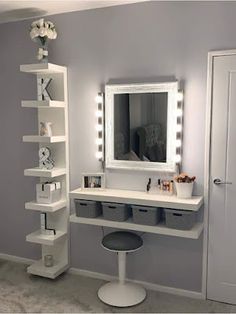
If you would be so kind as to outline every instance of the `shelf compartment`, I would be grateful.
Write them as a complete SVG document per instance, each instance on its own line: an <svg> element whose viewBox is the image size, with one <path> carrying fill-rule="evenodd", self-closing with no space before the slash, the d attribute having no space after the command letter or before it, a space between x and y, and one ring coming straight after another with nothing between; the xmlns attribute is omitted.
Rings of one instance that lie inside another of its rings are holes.
<svg viewBox="0 0 236 314"><path fill-rule="evenodd" d="M61 66L50 63L39 63L37 64L32 64L20 65L20 71L22 72L36 74L48 74L59 73L63 73L66 71L66 67Z"/></svg>
<svg viewBox="0 0 236 314"><path fill-rule="evenodd" d="M38 203L35 201L33 201L25 203L25 209L37 211L39 211L51 213L55 212L61 209L66 207L67 205L67 201L63 199L63 200L49 204L44 204Z"/></svg>
<svg viewBox="0 0 236 314"><path fill-rule="evenodd" d="M163 224L159 224L155 226L151 226L138 224L133 223L131 219L126 221L122 222L111 221L100 218L87 218L77 217L75 214L70 216L70 222L83 224L99 226L115 228L129 230L145 232L163 235L194 239L198 239L203 231L203 223L199 222L195 224L191 230L180 230L168 228Z"/></svg>
<svg viewBox="0 0 236 314"><path fill-rule="evenodd" d="M46 235L41 233L41 230L38 230L26 236L26 241L34 243L42 244L47 245L53 245L57 242L61 240L66 237L67 233L63 231L56 230L56 235Z"/></svg>
<svg viewBox="0 0 236 314"><path fill-rule="evenodd" d="M59 263L55 263L55 265L51 267L45 267L42 259L40 260L35 262L27 268L27 272L31 274L49 278L51 279L55 279L56 277L62 273L67 269L68 269L69 265L65 263L61 262Z"/></svg>
<svg viewBox="0 0 236 314"><path fill-rule="evenodd" d="M23 136L23 142L29 142L48 143L52 143L65 142L66 141L66 137L64 136L54 136L50 137L48 136L32 135L26 135L28 136Z"/></svg>
<svg viewBox="0 0 236 314"><path fill-rule="evenodd" d="M42 101L32 100L28 100L26 101L21 101L21 106L27 108L37 108L41 109L56 108L65 108L65 102L63 101L46 100Z"/></svg>
<svg viewBox="0 0 236 314"><path fill-rule="evenodd" d="M42 169L38 167L34 168L26 169L24 171L24 175L27 176L43 177L48 178L52 178L67 174L66 173L66 169L64 168L53 168L52 170Z"/></svg>

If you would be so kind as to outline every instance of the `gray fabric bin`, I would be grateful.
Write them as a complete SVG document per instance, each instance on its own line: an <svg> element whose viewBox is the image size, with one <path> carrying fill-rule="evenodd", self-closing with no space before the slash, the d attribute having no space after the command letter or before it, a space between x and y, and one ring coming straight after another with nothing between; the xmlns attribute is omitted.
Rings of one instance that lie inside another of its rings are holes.
<svg viewBox="0 0 236 314"><path fill-rule="evenodd" d="M107 220L116 221L124 221L128 219L130 215L128 207L126 204L114 203L103 202L102 204L103 212L103 218Z"/></svg>
<svg viewBox="0 0 236 314"><path fill-rule="evenodd" d="M193 227L196 220L196 213L192 211L177 210L171 209L164 209L165 213L166 221L166 226L169 228L183 230L189 230Z"/></svg>
<svg viewBox="0 0 236 314"><path fill-rule="evenodd" d="M133 218L133 222L138 224L149 225L157 225L160 220L161 215L161 211L160 208L155 207L145 206L132 205Z"/></svg>
<svg viewBox="0 0 236 314"><path fill-rule="evenodd" d="M76 199L74 200L75 204L75 208L76 216L80 217L89 218L94 218L102 214L101 205L101 203L99 202L87 200L82 200Z"/></svg>

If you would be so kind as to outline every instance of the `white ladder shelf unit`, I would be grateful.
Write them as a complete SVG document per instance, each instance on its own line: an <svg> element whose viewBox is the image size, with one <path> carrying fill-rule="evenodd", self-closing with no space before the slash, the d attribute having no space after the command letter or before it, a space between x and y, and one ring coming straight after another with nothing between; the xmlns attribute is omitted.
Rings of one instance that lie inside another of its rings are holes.
<svg viewBox="0 0 236 314"><path fill-rule="evenodd" d="M69 268L69 246L68 239L69 217L69 154L68 131L68 99L67 76L67 67L46 63L40 64L29 64L20 66L20 71L34 75L38 78L51 78L50 89L50 94L53 100L24 100L20 103L22 107L37 109L38 117L38 130L41 122L52 121L53 133L53 137L44 137L37 135L29 135L23 136L23 142L39 143L39 148L45 146L49 147L52 153L52 157L55 162L55 166L52 170L40 169L37 165L35 168L25 169L24 175L38 177L40 182L44 182L54 179L61 182L62 190L61 200L51 204L38 204L35 200L25 203L25 209L46 213L48 226L56 230L56 235L43 235L40 230L36 230L26 236L26 241L41 244L42 248L42 259L36 261L27 268L27 272L36 275L53 279ZM53 267L44 267L44 256L48 254L54 255L54 263Z"/></svg>

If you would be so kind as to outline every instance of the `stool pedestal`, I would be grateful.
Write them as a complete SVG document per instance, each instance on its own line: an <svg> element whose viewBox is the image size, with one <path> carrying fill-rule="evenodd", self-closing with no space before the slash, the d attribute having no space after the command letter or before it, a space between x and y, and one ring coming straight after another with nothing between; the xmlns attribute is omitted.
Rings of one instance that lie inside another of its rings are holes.
<svg viewBox="0 0 236 314"><path fill-rule="evenodd" d="M138 285L133 283L125 282L126 272L126 252L122 251L118 253L118 261L119 281L110 282L102 286L98 291L98 296L100 300L107 304L114 306L121 307L126 307L135 305L140 303L146 298L146 293L145 289Z"/></svg>
<svg viewBox="0 0 236 314"><path fill-rule="evenodd" d="M146 296L146 292L145 289L138 285L131 283L127 282L123 284L118 281L113 281L115 282L110 282L102 286L98 291L98 296L100 300L107 304L114 306L121 307L127 307L135 305L140 303L144 300Z"/></svg>
<svg viewBox="0 0 236 314"><path fill-rule="evenodd" d="M126 252L118 252L118 265L119 281L120 283L124 284L126 276Z"/></svg>

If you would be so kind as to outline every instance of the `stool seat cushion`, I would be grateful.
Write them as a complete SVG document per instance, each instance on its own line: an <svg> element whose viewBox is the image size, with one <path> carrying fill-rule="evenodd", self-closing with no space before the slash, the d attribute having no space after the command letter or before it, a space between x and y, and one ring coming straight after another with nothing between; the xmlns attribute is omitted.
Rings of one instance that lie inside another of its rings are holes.
<svg viewBox="0 0 236 314"><path fill-rule="evenodd" d="M142 246L143 245L143 241L141 237L131 232L117 231L118 232L113 232L103 237L102 244L106 249L114 251L131 251L136 250Z"/></svg>

